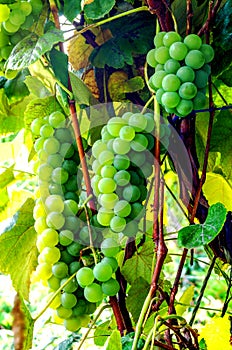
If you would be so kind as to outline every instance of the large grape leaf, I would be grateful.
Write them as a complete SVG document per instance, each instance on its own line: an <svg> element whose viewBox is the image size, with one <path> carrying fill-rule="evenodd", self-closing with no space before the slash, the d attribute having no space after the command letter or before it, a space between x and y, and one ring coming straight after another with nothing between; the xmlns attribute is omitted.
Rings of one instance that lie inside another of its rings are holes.
<svg viewBox="0 0 232 350"><path fill-rule="evenodd" d="M93 0L91 1L86 1L86 5L84 5L84 12L86 16L90 19L98 19L106 15L112 9L115 4L116 1L114 0Z"/></svg>
<svg viewBox="0 0 232 350"><path fill-rule="evenodd" d="M140 277L134 281L129 290L128 295L126 299L126 305L128 310L132 315L133 319L135 323L137 322L140 315L143 304L146 298L149 291L150 286L148 282L144 280L144 277ZM139 298L137 297L139 294Z"/></svg>
<svg viewBox="0 0 232 350"><path fill-rule="evenodd" d="M211 242L218 234L221 230L226 219L227 210L224 205L220 203L213 204L215 205L210 206L206 220L203 224L190 225L183 228L178 232L178 242L179 246L184 247L190 249L198 247L203 246Z"/></svg>
<svg viewBox="0 0 232 350"><path fill-rule="evenodd" d="M32 33L20 41L13 49L7 61L5 66L6 70L20 70L28 67L39 59L42 55L51 50L53 46L59 42L63 42L64 40L63 32L55 28L50 28L46 33L39 37L36 33Z"/></svg>
<svg viewBox="0 0 232 350"><path fill-rule="evenodd" d="M153 259L154 255L154 249L153 245L150 240L150 242L145 242L140 251L135 252L135 253L131 258L126 261L121 270L122 273L126 280L131 284L135 283L136 280L141 277L146 281L149 283L151 282L152 266Z"/></svg>
<svg viewBox="0 0 232 350"><path fill-rule="evenodd" d="M93 99L93 97L89 89L88 88L84 83L78 76L71 72L69 74L74 97L76 103L81 104L88 105L89 107L91 99Z"/></svg>
<svg viewBox="0 0 232 350"><path fill-rule="evenodd" d="M210 146L210 151L216 151L221 153L221 165L224 173L228 179L232 179L232 160L231 156L232 152L232 111L228 110L223 110L218 114L216 123L214 124L212 134Z"/></svg>
<svg viewBox="0 0 232 350"><path fill-rule="evenodd" d="M36 233L34 229L33 209L34 205L34 200L29 198L15 214L14 216L2 222L0 230L0 271L6 274L10 274L14 288L18 292L27 300L29 296L30 276L35 267L37 262Z"/></svg>
<svg viewBox="0 0 232 350"><path fill-rule="evenodd" d="M214 173L208 172L207 173L206 180L203 186L203 191L206 197L209 204L210 205L220 202L225 206L228 211L232 211L232 189L231 185L222 175Z"/></svg>

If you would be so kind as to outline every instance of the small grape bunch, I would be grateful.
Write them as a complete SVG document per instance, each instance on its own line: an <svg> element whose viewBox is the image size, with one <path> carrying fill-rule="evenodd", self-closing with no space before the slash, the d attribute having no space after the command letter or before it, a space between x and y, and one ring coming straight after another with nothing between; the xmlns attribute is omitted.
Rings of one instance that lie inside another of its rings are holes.
<svg viewBox="0 0 232 350"><path fill-rule="evenodd" d="M114 117L110 118L107 124L101 129L101 138L94 143L92 147L92 154L94 159L92 165L94 175L91 180L93 191L97 198L99 203L97 218L98 222L104 227L110 228L113 232L117 234L121 233L126 236L131 237L135 237L138 232L138 225L141 218L144 214L144 202L147 197L147 179L152 175L154 160L152 154L155 139L153 135L154 129L154 119L152 113L147 113L143 114L139 113L126 112L120 117ZM168 129L166 125L162 128L162 139L168 141Z"/></svg>
<svg viewBox="0 0 232 350"><path fill-rule="evenodd" d="M155 91L157 102L165 108L166 112L175 114L180 117L185 117L194 110L203 109L206 103L206 89L209 75L211 71L209 63L211 62L214 56L214 50L210 45L202 43L201 38L195 34L188 34L183 41L181 37L177 32L171 31L169 32L159 32L154 39L155 48L149 51L147 55L147 62L151 67L155 68L155 73L150 77L149 82L150 87Z"/></svg>

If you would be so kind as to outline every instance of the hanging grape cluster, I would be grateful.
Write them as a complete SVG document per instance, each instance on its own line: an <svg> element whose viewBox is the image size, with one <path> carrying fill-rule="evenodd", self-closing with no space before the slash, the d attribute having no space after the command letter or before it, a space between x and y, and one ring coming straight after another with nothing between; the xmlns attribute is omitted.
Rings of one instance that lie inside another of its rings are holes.
<svg viewBox="0 0 232 350"><path fill-rule="evenodd" d="M21 1L10 4L0 4L0 71L3 70L4 63L8 58L14 46L26 36L29 32L29 28L33 25L34 21L38 19L38 16L43 6L41 0L32 0L28 1Z"/></svg>
<svg viewBox="0 0 232 350"><path fill-rule="evenodd" d="M210 45L202 43L201 38L195 34L189 34L182 40L181 36L176 32L171 31L169 32L159 32L154 39L155 48L149 51L147 55L147 62L151 67L155 68L155 73L150 77L149 82L150 87L155 90L158 103L162 105L168 113L173 113L181 117L183 117L191 113L192 111L204 108L206 103L206 89L209 75L211 70L209 64L212 60L214 56L214 50Z"/></svg>

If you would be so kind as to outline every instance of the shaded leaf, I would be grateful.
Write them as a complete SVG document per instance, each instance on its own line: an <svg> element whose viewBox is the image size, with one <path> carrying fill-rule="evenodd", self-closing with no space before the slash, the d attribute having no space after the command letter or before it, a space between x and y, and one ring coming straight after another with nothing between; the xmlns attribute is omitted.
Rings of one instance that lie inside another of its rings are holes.
<svg viewBox="0 0 232 350"><path fill-rule="evenodd" d="M104 350L121 350L122 348L121 340L121 336L119 330L113 330L108 338L104 348Z"/></svg>
<svg viewBox="0 0 232 350"><path fill-rule="evenodd" d="M133 319L135 323L137 322L140 315L143 304L146 298L150 288L149 282L145 281L143 277L140 277L134 281L129 290L128 295L126 299L126 305L128 310L132 315ZM139 299L138 297L139 294Z"/></svg>
<svg viewBox="0 0 232 350"><path fill-rule="evenodd" d="M142 77L138 76L128 79L128 75L123 71L119 71L112 73L109 79L108 84L108 88L110 96L113 101L118 101L122 100L126 98L126 93L131 93L143 89L144 85L144 81Z"/></svg>
<svg viewBox="0 0 232 350"><path fill-rule="evenodd" d="M111 10L115 4L116 1L114 0L94 0L87 4L84 3L84 12L86 16L90 19L98 19L105 16Z"/></svg>
<svg viewBox="0 0 232 350"><path fill-rule="evenodd" d="M50 60L55 76L59 82L60 81L63 85L64 87L68 88L68 56L64 53L53 48L50 52ZM58 85L58 88L60 92L63 102L64 106L68 104L68 97L66 92Z"/></svg>
<svg viewBox="0 0 232 350"><path fill-rule="evenodd" d="M94 69L90 69L84 73L82 77L82 79L85 84L91 92L94 97L94 98L99 99L100 95L100 93L95 76L95 74Z"/></svg>
<svg viewBox="0 0 232 350"><path fill-rule="evenodd" d="M29 71L27 69L20 72L19 72L15 78L11 80L7 80L7 81L4 86L4 90L8 99L10 103L15 102L22 100L25 96L29 95L29 91L25 83L25 77L29 75Z"/></svg>
<svg viewBox="0 0 232 350"><path fill-rule="evenodd" d="M223 71L223 73L217 78L223 81L228 87L232 87L232 67L229 67L227 70Z"/></svg>
<svg viewBox="0 0 232 350"><path fill-rule="evenodd" d="M6 70L20 70L24 68L28 67L35 62L45 53L51 50L53 46L59 42L64 42L63 32L55 28L51 28L46 33L39 37L37 34L33 33L21 40L13 49L9 58L6 63Z"/></svg>
<svg viewBox="0 0 232 350"><path fill-rule="evenodd" d="M208 244L216 237L221 230L226 219L227 211L223 204L217 203L210 206L206 220L203 224L190 225L181 229L178 234L178 242L179 246L186 247L184 248L190 249Z"/></svg>
<svg viewBox="0 0 232 350"><path fill-rule="evenodd" d="M125 278L131 285L140 277L142 277L146 282L150 283L151 279L152 267L153 258L154 254L154 249L153 245L150 240L149 242L145 242L140 251L136 252L135 253L132 257L126 261L121 270L122 273Z"/></svg>
<svg viewBox="0 0 232 350"><path fill-rule="evenodd" d="M64 0L64 7L63 12L64 10L64 15L71 23L77 15L81 12L81 0Z"/></svg>
<svg viewBox="0 0 232 350"><path fill-rule="evenodd" d="M73 92L74 98L76 103L81 104L90 105L90 101L92 97L92 95L90 91L81 79L77 77L74 73L70 72L69 74L70 76L70 80Z"/></svg>
<svg viewBox="0 0 232 350"><path fill-rule="evenodd" d="M14 288L18 292L27 300L29 296L30 276L32 271L34 270L37 263L36 234L34 227L33 211L34 201L30 197L23 205L13 217L2 222L0 234L0 271L6 274L10 274Z"/></svg>
<svg viewBox="0 0 232 350"><path fill-rule="evenodd" d="M14 349L17 350L27 350L31 349L33 336L34 322L30 313L24 302L22 297L20 297L20 294L16 294L14 302L14 306L12 311L13 319L13 323L12 328L14 335Z"/></svg>

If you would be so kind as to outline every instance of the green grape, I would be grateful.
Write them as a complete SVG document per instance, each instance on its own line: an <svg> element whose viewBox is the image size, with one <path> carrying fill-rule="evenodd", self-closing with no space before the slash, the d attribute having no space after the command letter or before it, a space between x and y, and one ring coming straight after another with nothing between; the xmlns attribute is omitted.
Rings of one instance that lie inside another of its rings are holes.
<svg viewBox="0 0 232 350"><path fill-rule="evenodd" d="M56 153L58 152L60 148L60 144L58 140L54 137L50 137L48 138L44 141L43 148L49 155L52 154Z"/></svg>
<svg viewBox="0 0 232 350"><path fill-rule="evenodd" d="M10 13L10 9L7 5L3 4L0 4L0 23L3 22L7 21L9 17Z"/></svg>
<svg viewBox="0 0 232 350"><path fill-rule="evenodd" d="M36 135L40 135L40 131L41 127L45 124L45 121L41 118L37 118L33 120L31 124L31 129L32 133Z"/></svg>
<svg viewBox="0 0 232 350"><path fill-rule="evenodd" d="M137 202L133 203L131 203L131 209L130 218L132 219L136 219L136 220L140 219L140 218L144 213L144 208L142 204Z"/></svg>
<svg viewBox="0 0 232 350"><path fill-rule="evenodd" d="M180 85L180 81L178 77L174 74L168 74L163 78L162 83L162 88L166 91L177 91L179 89Z"/></svg>
<svg viewBox="0 0 232 350"><path fill-rule="evenodd" d="M65 183L65 187L66 191L71 192L76 192L78 190L80 183L78 183L78 179L79 180L76 175L72 175L72 176L68 178L68 179Z"/></svg>
<svg viewBox="0 0 232 350"><path fill-rule="evenodd" d="M133 140L133 139L135 135L135 131L133 127L129 126L123 126L120 130L119 135L122 140L129 141Z"/></svg>
<svg viewBox="0 0 232 350"><path fill-rule="evenodd" d="M168 73L170 74L171 73L175 74L180 67L180 65L179 61L175 60L171 58L172 59L167 60L164 65L163 70Z"/></svg>
<svg viewBox="0 0 232 350"><path fill-rule="evenodd" d="M63 212L64 207L64 203L62 197L58 195L51 195L46 198L45 203L46 209L50 212L54 211L59 213Z"/></svg>
<svg viewBox="0 0 232 350"><path fill-rule="evenodd" d="M210 45L206 44L202 44L200 48L200 52L204 55L205 61L205 63L208 63L212 61L214 57L214 51L212 47Z"/></svg>
<svg viewBox="0 0 232 350"><path fill-rule="evenodd" d="M110 223L110 227L112 230L113 231L118 233L123 231L126 226L126 221L124 217L115 216L111 219Z"/></svg>
<svg viewBox="0 0 232 350"><path fill-rule="evenodd" d="M29 30L33 24L34 22L34 18L32 14L28 15L25 19L25 22L21 25L21 29Z"/></svg>
<svg viewBox="0 0 232 350"><path fill-rule="evenodd" d="M62 165L62 168L66 170L70 175L73 175L77 173L77 167L76 163L72 160L71 159L68 159L64 160L64 161Z"/></svg>
<svg viewBox="0 0 232 350"><path fill-rule="evenodd" d="M106 177L113 178L114 176L117 172L117 171L114 166L110 165L106 165L102 167L101 170L101 175L102 177Z"/></svg>
<svg viewBox="0 0 232 350"><path fill-rule="evenodd" d="M7 21L3 22L3 27L7 33L12 34L17 32L20 28L20 26L19 25L15 25L11 23L9 19Z"/></svg>
<svg viewBox="0 0 232 350"><path fill-rule="evenodd" d="M131 159L132 165L136 167L140 167L146 160L145 154L140 152L137 152L132 150L129 154Z"/></svg>
<svg viewBox="0 0 232 350"><path fill-rule="evenodd" d="M130 186L126 186L123 191L123 198L128 202L133 202L137 201L140 197L140 191L138 187L134 185L128 185Z"/></svg>
<svg viewBox="0 0 232 350"><path fill-rule="evenodd" d="M77 301L77 299L75 295L71 293L70 293L65 292L61 294L61 303L64 308L69 309L70 309L76 305Z"/></svg>
<svg viewBox="0 0 232 350"><path fill-rule="evenodd" d="M108 141L109 141L115 138L107 131L103 133L102 136L102 140L104 143L108 143Z"/></svg>
<svg viewBox="0 0 232 350"><path fill-rule="evenodd" d="M176 92L164 92L161 98L161 101L164 106L170 108L175 108L180 102L180 97L178 93Z"/></svg>
<svg viewBox="0 0 232 350"><path fill-rule="evenodd" d="M211 74L211 68L209 64L204 64L202 68L200 68L206 72L208 76Z"/></svg>
<svg viewBox="0 0 232 350"><path fill-rule="evenodd" d="M59 294L55 296L55 297L49 306L51 308L55 310L61 305L60 296L60 292Z"/></svg>
<svg viewBox="0 0 232 350"><path fill-rule="evenodd" d="M96 279L101 282L104 282L111 278L112 274L113 273L112 268L110 264L103 264L100 262L95 265L93 269L93 273L95 278Z"/></svg>
<svg viewBox="0 0 232 350"><path fill-rule="evenodd" d="M39 256L41 260L47 263L52 264L56 263L60 258L61 254L60 255L60 250L56 247L45 247L42 251Z"/></svg>
<svg viewBox="0 0 232 350"><path fill-rule="evenodd" d="M136 134L133 141L131 143L131 147L134 151L138 152L142 152L143 151L147 148L148 144L148 139L142 134Z"/></svg>
<svg viewBox="0 0 232 350"><path fill-rule="evenodd" d="M13 25L18 26L20 27L25 21L25 17L26 17L24 13L19 9L14 9L10 12L9 19L9 20Z"/></svg>
<svg viewBox="0 0 232 350"><path fill-rule="evenodd" d="M41 241L45 247L53 247L57 245L59 240L58 232L55 230L51 228L45 228L42 232L38 238L38 240L42 240Z"/></svg>
<svg viewBox="0 0 232 350"><path fill-rule="evenodd" d="M60 261L61 261L67 264L68 265L74 261L75 261L75 257L68 253L68 252L66 249L61 251L61 256Z"/></svg>
<svg viewBox="0 0 232 350"><path fill-rule="evenodd" d="M75 152L73 145L72 145L69 143L65 143L61 144L59 152L60 152L61 156L62 156L66 159L72 158Z"/></svg>
<svg viewBox="0 0 232 350"><path fill-rule="evenodd" d="M139 113L134 113L130 118L128 123L129 125L129 126L133 127L136 132L140 132L145 130L147 125L147 120L145 116L143 114Z"/></svg>
<svg viewBox="0 0 232 350"><path fill-rule="evenodd" d="M112 193L108 193L110 194L102 194L100 198L99 202L101 205L102 206L106 209L110 209L110 210L114 208L115 204L117 203L119 199L117 195L118 194Z"/></svg>
<svg viewBox="0 0 232 350"><path fill-rule="evenodd" d="M155 35L154 40L154 44L157 48L158 47L165 45L163 43L163 37L165 36L166 32L162 31L163 32L159 32Z"/></svg>
<svg viewBox="0 0 232 350"><path fill-rule="evenodd" d="M79 203L79 196L74 192L66 192L64 195L65 199L68 200L70 199L76 201L74 202Z"/></svg>
<svg viewBox="0 0 232 350"><path fill-rule="evenodd" d="M193 102L190 100L182 99L179 104L176 108L177 112L177 114L180 114L180 116L185 116L189 114L190 114L193 109Z"/></svg>
<svg viewBox="0 0 232 350"><path fill-rule="evenodd" d="M62 185L51 183L49 186L49 193L52 194L63 196L64 192L65 189L64 189L63 185Z"/></svg>
<svg viewBox="0 0 232 350"><path fill-rule="evenodd" d="M76 272L81 268L81 263L78 261L74 261L70 263L69 268L69 274L72 275Z"/></svg>
<svg viewBox="0 0 232 350"><path fill-rule="evenodd" d="M67 246L67 250L69 254L76 257L80 255L81 252L84 247L83 245L78 242L74 242L76 241L73 242L69 245Z"/></svg>
<svg viewBox="0 0 232 350"><path fill-rule="evenodd" d="M199 50L202 44L202 40L201 39L198 35L194 34L190 34L188 35L184 38L184 42L186 46L187 46L189 50Z"/></svg>
<svg viewBox="0 0 232 350"><path fill-rule="evenodd" d="M114 152L113 147L113 145L115 138L113 138L107 141L107 147L109 151Z"/></svg>
<svg viewBox="0 0 232 350"><path fill-rule="evenodd" d="M185 66L181 66L183 67L180 67L176 73L177 77L182 81L180 82L193 82L194 78L195 78L195 74L193 69L191 67Z"/></svg>
<svg viewBox="0 0 232 350"><path fill-rule="evenodd" d="M151 134L145 134L146 137L148 142L147 149L150 151L154 149L155 141L154 136Z"/></svg>
<svg viewBox="0 0 232 350"><path fill-rule="evenodd" d="M53 182L60 185L66 183L69 177L69 175L67 171L61 167L58 167L56 168L52 171L51 178Z"/></svg>
<svg viewBox="0 0 232 350"><path fill-rule="evenodd" d="M114 179L117 185L122 186L124 186L128 184L130 180L130 173L128 171L124 170L121 170L119 171L115 174Z"/></svg>
<svg viewBox="0 0 232 350"><path fill-rule="evenodd" d="M124 119L128 124L128 122L130 118L133 113L131 112L127 112L122 115L122 119Z"/></svg>
<svg viewBox="0 0 232 350"><path fill-rule="evenodd" d="M148 134L149 133L153 131L155 126L154 120L154 116L152 114L146 113L148 114L144 114L145 119L146 117L147 123L145 130Z"/></svg>
<svg viewBox="0 0 232 350"><path fill-rule="evenodd" d="M117 186L116 182L111 178L103 178L99 181L98 186L98 188L101 193L105 193L106 194L114 192Z"/></svg>
<svg viewBox="0 0 232 350"><path fill-rule="evenodd" d="M80 231L79 234L79 238L84 244L89 245L90 243L90 234L88 226L84 226ZM95 241L97 237L97 233L92 227L91 229L91 233L92 241Z"/></svg>
<svg viewBox="0 0 232 350"><path fill-rule="evenodd" d="M85 287L84 290L84 295L87 301L94 303L99 302L102 300L103 296L102 290L100 285L96 283L92 283L91 285Z"/></svg>
<svg viewBox="0 0 232 350"><path fill-rule="evenodd" d="M205 88L207 86L208 80L208 76L207 72L202 69L200 69L195 71L195 78L194 83L197 87L199 89Z"/></svg>
<svg viewBox="0 0 232 350"><path fill-rule="evenodd" d="M51 212L47 214L46 222L48 227L58 230L62 228L63 227L65 223L65 219L63 215L59 212Z"/></svg>
<svg viewBox="0 0 232 350"><path fill-rule="evenodd" d="M107 124L107 131L114 137L118 137L119 135L120 130L122 127L122 126L126 125L126 120L119 117L112 117L114 118L110 118Z"/></svg>
<svg viewBox="0 0 232 350"><path fill-rule="evenodd" d="M114 161L113 163L114 167L118 170L125 170L129 167L130 163L130 160L128 156L126 155L117 155L114 157Z"/></svg>
<svg viewBox="0 0 232 350"><path fill-rule="evenodd" d="M130 148L130 143L127 141L120 138L115 138L115 139L113 143L113 150L116 154L123 155L124 155L129 152Z"/></svg>
<svg viewBox="0 0 232 350"><path fill-rule="evenodd" d="M38 218L46 215L46 211L42 201L41 199L37 199L36 202L36 204L33 209L33 217L35 220L38 219Z"/></svg>
<svg viewBox="0 0 232 350"><path fill-rule="evenodd" d="M30 2L23 1L18 5L20 5L20 9L24 14L26 16L30 15L32 11L32 6Z"/></svg>
<svg viewBox="0 0 232 350"><path fill-rule="evenodd" d="M172 44L169 49L169 53L171 57L172 58L178 61L180 61L184 59L186 57L188 50L187 46L182 42L176 42Z"/></svg>
<svg viewBox="0 0 232 350"><path fill-rule="evenodd" d="M101 153L106 150L107 150L107 145L100 140L98 140L93 144L92 149L92 153L95 158L98 158Z"/></svg>
<svg viewBox="0 0 232 350"><path fill-rule="evenodd" d="M188 67L189 66L194 69L198 69L202 67L205 63L205 59L204 55L201 51L197 50L193 50L189 51L185 58L185 63Z"/></svg>
<svg viewBox="0 0 232 350"><path fill-rule="evenodd" d="M73 312L73 316L78 316L82 315L86 313L86 307L87 309L86 301L82 299L79 299L78 298L77 303L72 310Z"/></svg>
<svg viewBox="0 0 232 350"><path fill-rule="evenodd" d="M140 192L140 196L139 201L142 202L147 198L147 193L148 193L147 189L144 185L140 185L139 188Z"/></svg>
<svg viewBox="0 0 232 350"><path fill-rule="evenodd" d="M39 149L40 151L43 147L45 140L43 137L41 137L37 139L34 144L34 148L37 153L39 152Z"/></svg>
<svg viewBox="0 0 232 350"><path fill-rule="evenodd" d="M162 64L166 64L164 63L170 58L169 49L167 47L163 46L162 46L158 48L156 48L155 55L155 59L158 63Z"/></svg>
<svg viewBox="0 0 232 350"><path fill-rule="evenodd" d="M61 261L60 261L56 263L52 266L52 271L53 275L57 278L62 279L66 277L68 273L68 265L65 263Z"/></svg>
<svg viewBox="0 0 232 350"><path fill-rule="evenodd" d="M76 277L78 284L84 287L92 284L94 280L94 274L92 269L88 267L83 267L79 269L76 274Z"/></svg>
<svg viewBox="0 0 232 350"><path fill-rule="evenodd" d="M1 31L0 32L0 48L1 48L8 45L9 43L9 37L5 32Z"/></svg>
<svg viewBox="0 0 232 350"><path fill-rule="evenodd" d="M2 59L7 60L10 55L11 52L13 48L12 46L8 45L9 46L2 47L0 50Z"/></svg>
<svg viewBox="0 0 232 350"><path fill-rule="evenodd" d="M163 79L167 74L168 73L163 70L161 70L156 72L152 75L151 79L153 86L154 84L155 89L163 88L162 87L162 81Z"/></svg>
<svg viewBox="0 0 232 350"><path fill-rule="evenodd" d="M60 154L56 153L54 154L52 154L48 155L47 163L50 165L54 168L61 167L63 161L63 157Z"/></svg>
<svg viewBox="0 0 232 350"><path fill-rule="evenodd" d="M155 73L156 72L164 70L164 64L162 64L158 63L155 69Z"/></svg>
<svg viewBox="0 0 232 350"><path fill-rule="evenodd" d="M35 231L39 234L40 234L47 228L46 219L45 217L40 217L35 221L34 225Z"/></svg>
<svg viewBox="0 0 232 350"><path fill-rule="evenodd" d="M74 235L72 231L68 230L62 230L61 232L60 230L59 237L59 242L62 246L66 246L70 245L73 241L74 239Z"/></svg>
<svg viewBox="0 0 232 350"><path fill-rule="evenodd" d="M109 296L113 296L117 294L119 292L120 288L120 286L117 280L113 278L111 278L107 281L102 283L102 291L105 295Z"/></svg>
<svg viewBox="0 0 232 350"><path fill-rule="evenodd" d="M64 326L67 330L71 332L75 332L80 328L82 327L81 319L79 318L74 317L73 319L73 317L69 317L64 320Z"/></svg>
<svg viewBox="0 0 232 350"><path fill-rule="evenodd" d="M130 184L134 185L138 185L137 186L141 184L142 182L143 184L143 179L141 179L141 178L136 171L129 171L130 177Z"/></svg>
<svg viewBox="0 0 232 350"><path fill-rule="evenodd" d="M196 95L193 100L193 108L196 109L201 109L205 107L206 102L206 98L205 94L201 93L203 92L198 91Z"/></svg>
<svg viewBox="0 0 232 350"><path fill-rule="evenodd" d="M72 293L76 291L78 288L78 284L75 278L72 279L72 280L67 283L69 284L67 284L63 287L63 291L68 293ZM65 278L64 278L60 281L60 285L59 287L63 285L68 279L68 277Z"/></svg>
<svg viewBox="0 0 232 350"><path fill-rule="evenodd" d="M114 208L114 212L116 216L117 215L121 217L125 217L129 216L129 215L131 211L131 207L128 201L124 200L119 200L116 204Z"/></svg>
<svg viewBox="0 0 232 350"><path fill-rule="evenodd" d="M58 277L52 276L48 279L48 284L49 288L53 289L55 291L59 289L60 285L60 279L56 278Z"/></svg>
<svg viewBox="0 0 232 350"><path fill-rule="evenodd" d="M66 320L66 319L70 319L70 318L72 314L72 310L70 309L65 308L61 305L62 306L59 306L56 310L58 317L59 317Z"/></svg>
<svg viewBox="0 0 232 350"><path fill-rule="evenodd" d="M113 257L107 257L105 256L101 261L102 264L106 263L107 264L111 265L111 266L113 273L116 272L117 268L118 270L118 264L117 260Z"/></svg>
<svg viewBox="0 0 232 350"><path fill-rule="evenodd" d="M137 222L133 220L133 221L128 222L126 225L126 226L123 231L123 234L127 236L128 237L132 237L136 236L136 235L138 232L139 231L138 224Z"/></svg>
<svg viewBox="0 0 232 350"><path fill-rule="evenodd" d="M152 50L148 51L146 58L146 60L149 66L153 67L154 69L158 63L155 58L155 53L156 49L150 49Z"/></svg>
<svg viewBox="0 0 232 350"><path fill-rule="evenodd" d="M41 163L47 163L48 159L48 156L46 152L42 149L40 149L37 155L38 155L39 160L40 158Z"/></svg>
<svg viewBox="0 0 232 350"><path fill-rule="evenodd" d="M181 42L181 38L179 34L177 32L173 31L170 31L166 33L163 37L163 43L166 47L170 47L173 43L177 42Z"/></svg>
<svg viewBox="0 0 232 350"><path fill-rule="evenodd" d="M95 159L92 164L92 169L94 173L94 174L99 175L101 174L101 170L103 166L102 163L101 165L97 159Z"/></svg>
<svg viewBox="0 0 232 350"><path fill-rule="evenodd" d="M195 97L197 93L197 89L196 85L190 82L186 82L181 85L179 89L179 94L182 99L186 99L189 100Z"/></svg>
<svg viewBox="0 0 232 350"><path fill-rule="evenodd" d="M54 128L63 128L65 125L65 115L59 111L56 111L54 112L49 115L49 124Z"/></svg>
<svg viewBox="0 0 232 350"><path fill-rule="evenodd" d="M115 257L119 251L119 244L112 238L107 238L103 240L101 244L101 250L104 256L107 257Z"/></svg>
<svg viewBox="0 0 232 350"><path fill-rule="evenodd" d="M147 178L153 173L153 168L151 164L147 163L146 163L138 170L138 174L142 177L146 179Z"/></svg>
<svg viewBox="0 0 232 350"><path fill-rule="evenodd" d="M64 206L63 215L67 216L76 215L79 209L78 205L76 201L71 199L69 199L64 201Z"/></svg>
<svg viewBox="0 0 232 350"><path fill-rule="evenodd" d="M45 280L45 281L49 279L52 275L52 268L51 264L46 263L42 263L38 265L36 269L36 273L39 277L41 280Z"/></svg>
<svg viewBox="0 0 232 350"><path fill-rule="evenodd" d="M108 150L104 150L106 151L102 151L98 157L98 160L101 165L111 165L114 159L114 155L113 152L112 152Z"/></svg>
<svg viewBox="0 0 232 350"><path fill-rule="evenodd" d="M71 142L72 138L72 136L70 130L66 128L58 128L60 129L56 129L55 132L54 136L62 143L66 143Z"/></svg>
<svg viewBox="0 0 232 350"><path fill-rule="evenodd" d="M103 226L109 226L111 220L114 215L113 211L110 209L108 209L103 207L101 208L100 208L97 215L97 219L99 223Z"/></svg>

